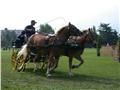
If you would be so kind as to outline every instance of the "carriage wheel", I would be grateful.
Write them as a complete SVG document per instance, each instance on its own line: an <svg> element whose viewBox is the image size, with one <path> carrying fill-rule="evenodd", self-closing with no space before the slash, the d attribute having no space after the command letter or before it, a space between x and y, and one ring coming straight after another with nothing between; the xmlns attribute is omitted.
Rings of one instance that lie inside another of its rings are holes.
<svg viewBox="0 0 120 90"><path fill-rule="evenodd" d="M18 71L20 71L24 69L24 62L25 62L22 54L18 59L17 61L17 65L16 66Z"/></svg>
<svg viewBox="0 0 120 90"><path fill-rule="evenodd" d="M17 69L18 71L21 71L23 69L23 66L22 66L24 63L23 55L20 56L19 58L17 59L17 53L15 52L13 52L11 57L11 65L12 65L12 69L15 70ZM17 60L16 59L17 59Z"/></svg>
<svg viewBox="0 0 120 90"><path fill-rule="evenodd" d="M11 58L11 63L13 70L16 70L16 61L17 53L15 52L13 52Z"/></svg>

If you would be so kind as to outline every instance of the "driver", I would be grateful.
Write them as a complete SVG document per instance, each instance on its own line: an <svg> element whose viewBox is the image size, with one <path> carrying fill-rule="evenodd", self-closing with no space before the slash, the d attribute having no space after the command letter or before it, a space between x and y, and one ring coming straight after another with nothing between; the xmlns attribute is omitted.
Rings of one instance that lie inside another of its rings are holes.
<svg viewBox="0 0 120 90"><path fill-rule="evenodd" d="M28 39L31 35L35 34L35 27L34 26L37 22L35 20L31 20L31 24L25 27L24 32L25 30L25 34L27 38L27 41Z"/></svg>

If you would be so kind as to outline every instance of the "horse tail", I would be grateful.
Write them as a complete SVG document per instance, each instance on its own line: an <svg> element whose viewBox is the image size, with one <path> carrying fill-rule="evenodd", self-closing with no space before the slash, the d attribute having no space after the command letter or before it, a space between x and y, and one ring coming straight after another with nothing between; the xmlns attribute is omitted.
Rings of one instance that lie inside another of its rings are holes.
<svg viewBox="0 0 120 90"><path fill-rule="evenodd" d="M23 60L25 60L28 54L27 45L26 43L25 45L23 45L21 49L18 53L17 56L17 60L22 56L23 56Z"/></svg>

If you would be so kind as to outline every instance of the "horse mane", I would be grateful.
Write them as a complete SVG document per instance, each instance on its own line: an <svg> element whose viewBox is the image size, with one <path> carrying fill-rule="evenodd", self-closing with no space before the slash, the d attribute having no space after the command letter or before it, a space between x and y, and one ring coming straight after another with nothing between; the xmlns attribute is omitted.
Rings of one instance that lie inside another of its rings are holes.
<svg viewBox="0 0 120 90"><path fill-rule="evenodd" d="M82 33L84 34L89 31L87 30L83 30Z"/></svg>
<svg viewBox="0 0 120 90"><path fill-rule="evenodd" d="M61 28L57 33L57 34L61 34L67 26L65 26Z"/></svg>

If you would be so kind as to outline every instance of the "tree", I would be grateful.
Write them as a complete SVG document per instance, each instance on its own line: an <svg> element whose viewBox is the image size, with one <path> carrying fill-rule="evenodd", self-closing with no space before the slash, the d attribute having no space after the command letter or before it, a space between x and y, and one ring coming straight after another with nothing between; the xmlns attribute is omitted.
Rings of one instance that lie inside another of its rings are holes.
<svg viewBox="0 0 120 90"><path fill-rule="evenodd" d="M46 24L44 25L40 25L39 33L40 32L49 34L53 34L54 32L54 31L50 25Z"/></svg>
<svg viewBox="0 0 120 90"><path fill-rule="evenodd" d="M3 31L2 29L1 36L1 47L7 47L8 43L9 44L7 39L8 33L8 29L6 27Z"/></svg>
<svg viewBox="0 0 120 90"><path fill-rule="evenodd" d="M96 46L97 52L97 56L100 56L101 42L100 38L101 40L100 35L97 34L96 27L94 26L93 25L92 29L94 36L94 37L96 41Z"/></svg>
<svg viewBox="0 0 120 90"><path fill-rule="evenodd" d="M118 59L120 64L120 36L119 34L117 43L118 49L117 47L118 54Z"/></svg>
<svg viewBox="0 0 120 90"><path fill-rule="evenodd" d="M13 39L14 41L16 39L16 35L15 31L11 31L6 28L5 29L1 31L1 47L4 48L2 47L7 48L12 46Z"/></svg>
<svg viewBox="0 0 120 90"><path fill-rule="evenodd" d="M116 44L118 38L117 33L115 29L112 29L112 27L108 25L111 25L109 24L101 23L98 30L99 30L100 35L102 42L100 42L104 45L108 44L112 45L110 44Z"/></svg>
<svg viewBox="0 0 120 90"><path fill-rule="evenodd" d="M92 30L94 35L96 40L97 40L97 35L98 37L97 33L95 25L94 27L93 25Z"/></svg>

